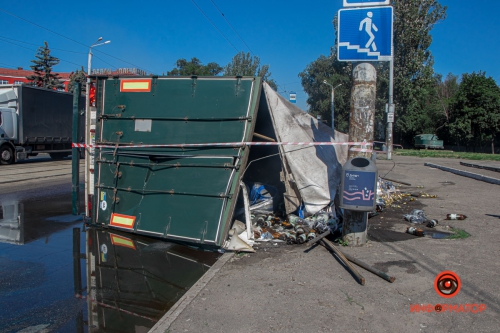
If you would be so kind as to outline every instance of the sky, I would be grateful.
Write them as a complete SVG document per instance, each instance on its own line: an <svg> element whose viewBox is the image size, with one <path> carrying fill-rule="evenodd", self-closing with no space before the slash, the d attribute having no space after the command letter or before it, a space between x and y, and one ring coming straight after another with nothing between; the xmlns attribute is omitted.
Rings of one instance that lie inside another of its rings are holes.
<svg viewBox="0 0 500 333"><path fill-rule="evenodd" d="M62 60L53 70L63 72L70 72L83 67L86 71L89 47L100 37L111 43L93 48L92 68L139 68L155 74L162 74L173 69L177 59L196 57L204 63L215 62L222 66L227 65L235 54L241 51L250 52L261 59L261 64L269 64L272 75L279 87L279 92L287 98L292 91L297 93L297 106L307 111L307 96L302 89L298 74L321 55L329 55L335 36L332 19L343 5L342 0L285 1L243 0L171 0L138 2L127 0L118 1L88 0L84 2L62 1L0 0L0 21L2 25L0 32L0 67L28 69L38 47L47 41L53 55ZM474 72L483 71L500 83L500 67L498 63L500 23L498 17L500 10L500 1L438 0L443 5L448 6L447 18L435 26L431 33L433 40L431 50L435 60L434 71L445 76L450 72L456 75Z"/></svg>

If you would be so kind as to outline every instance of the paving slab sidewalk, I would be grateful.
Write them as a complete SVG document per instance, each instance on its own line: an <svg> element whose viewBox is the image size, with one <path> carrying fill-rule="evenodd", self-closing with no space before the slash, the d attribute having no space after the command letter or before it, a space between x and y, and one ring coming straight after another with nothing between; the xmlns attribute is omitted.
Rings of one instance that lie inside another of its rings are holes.
<svg viewBox="0 0 500 333"><path fill-rule="evenodd" d="M400 189L413 192L422 190L431 194L438 194L438 199L422 198L418 200L427 217L439 219L440 229L448 226L463 229L472 235L468 238L458 240L405 237L398 241L384 241L372 236L366 246L355 248L340 247L342 251L384 271L397 278L394 283L390 283L360 268L359 272L366 278L366 284L361 286L338 260L321 245L305 253L306 246L260 245L255 254L234 255L200 291L168 327L162 327L162 332L467 332L498 332L500 325L500 288L498 284L500 268L500 244L500 186L483 182L423 166L427 162L463 168L457 159L402 157L396 155L391 162L378 157L379 175L413 184ZM443 270L451 270L459 275L462 285L459 295L450 299L441 298L434 289L434 278ZM465 312L411 312L410 308L416 304L458 304L486 304L486 309L479 313ZM386 227L394 234L403 233L409 224L401 218L410 207L402 207L400 220L395 219ZM463 213L469 217L463 221L444 221L446 213ZM385 212L375 218L383 219ZM479 174L482 170L474 169Z"/></svg>

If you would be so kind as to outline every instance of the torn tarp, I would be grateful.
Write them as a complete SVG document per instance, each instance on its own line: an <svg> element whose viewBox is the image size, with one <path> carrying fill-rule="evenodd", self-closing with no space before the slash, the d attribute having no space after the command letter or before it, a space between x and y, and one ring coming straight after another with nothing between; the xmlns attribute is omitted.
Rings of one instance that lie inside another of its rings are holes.
<svg viewBox="0 0 500 333"><path fill-rule="evenodd" d="M304 204L306 212L310 214L315 214L331 202L335 197L340 180L342 165L347 161L347 146L299 146L288 145L279 147L282 158L290 168L290 172ZM333 130L282 97L265 82L263 86L277 141L282 142L348 142L348 135L335 130L335 140Z"/></svg>

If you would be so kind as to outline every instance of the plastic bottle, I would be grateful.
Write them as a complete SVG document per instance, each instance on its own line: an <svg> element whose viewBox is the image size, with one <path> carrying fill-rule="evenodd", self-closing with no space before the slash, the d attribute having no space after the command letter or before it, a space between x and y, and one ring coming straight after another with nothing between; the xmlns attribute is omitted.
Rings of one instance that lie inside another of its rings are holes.
<svg viewBox="0 0 500 333"><path fill-rule="evenodd" d="M423 231L424 230L413 227L408 227L407 229L407 233L417 236L421 237L425 236L424 235Z"/></svg>
<svg viewBox="0 0 500 333"><path fill-rule="evenodd" d="M302 243L306 242L307 238L306 234L303 233L303 234L298 235L296 238L298 244L304 244Z"/></svg>
<svg viewBox="0 0 500 333"><path fill-rule="evenodd" d="M286 238L287 236L286 241L288 245L289 243L289 245L297 243L297 238L295 234L293 233L286 233Z"/></svg>
<svg viewBox="0 0 500 333"><path fill-rule="evenodd" d="M460 214L447 214L446 220L464 220L468 217L466 215Z"/></svg>
<svg viewBox="0 0 500 333"><path fill-rule="evenodd" d="M429 220L427 224L427 227L432 228L436 227L438 223L438 220L434 219L430 220Z"/></svg>
<svg viewBox="0 0 500 333"><path fill-rule="evenodd" d="M254 234L254 238L257 239L259 239L261 237L262 231L261 227L257 227L253 229Z"/></svg>
<svg viewBox="0 0 500 333"><path fill-rule="evenodd" d="M298 223L303 222L303 218L302 220L299 216L293 214L289 214L288 217L288 221L292 224L294 225Z"/></svg>
<svg viewBox="0 0 500 333"><path fill-rule="evenodd" d="M307 235L307 240L309 241L315 238L316 238L316 234L314 230L311 230Z"/></svg>
<svg viewBox="0 0 500 333"><path fill-rule="evenodd" d="M295 231L297 236L305 233L304 227L303 229L301 226L296 226Z"/></svg>

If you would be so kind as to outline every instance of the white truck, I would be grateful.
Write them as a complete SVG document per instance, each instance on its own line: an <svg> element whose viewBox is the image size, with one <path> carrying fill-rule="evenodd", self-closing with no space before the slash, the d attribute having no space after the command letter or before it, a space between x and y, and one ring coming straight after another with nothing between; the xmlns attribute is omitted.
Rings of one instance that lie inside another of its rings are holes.
<svg viewBox="0 0 500 333"><path fill-rule="evenodd" d="M23 85L0 85L0 164L11 164L17 161L29 158L29 156L35 156L39 153L48 153L52 159L61 159L71 154L73 103L73 94L65 92Z"/></svg>

